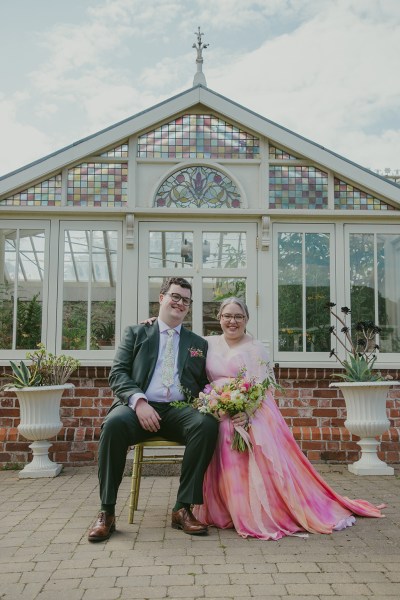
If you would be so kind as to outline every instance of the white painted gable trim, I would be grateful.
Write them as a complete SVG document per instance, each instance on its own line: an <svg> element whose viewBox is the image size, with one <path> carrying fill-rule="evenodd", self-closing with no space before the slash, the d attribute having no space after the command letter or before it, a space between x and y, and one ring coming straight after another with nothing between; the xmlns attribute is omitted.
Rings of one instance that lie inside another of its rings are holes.
<svg viewBox="0 0 400 600"><path fill-rule="evenodd" d="M279 146L287 148L313 162L332 171L338 176L388 199L400 205L400 187L384 178L293 132L249 110L209 89L199 85L95 134L77 142L48 156L0 178L0 195L7 194L32 182L44 179L72 163L76 163L98 153L101 149L115 145L132 135L148 130L173 117L177 113L188 110L199 103L223 116L228 120L237 122L242 127L269 139Z"/></svg>

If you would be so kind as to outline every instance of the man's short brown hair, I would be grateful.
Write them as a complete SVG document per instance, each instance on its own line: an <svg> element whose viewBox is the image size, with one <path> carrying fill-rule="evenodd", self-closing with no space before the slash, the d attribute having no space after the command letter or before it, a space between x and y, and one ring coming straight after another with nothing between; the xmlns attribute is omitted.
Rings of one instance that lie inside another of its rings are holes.
<svg viewBox="0 0 400 600"><path fill-rule="evenodd" d="M177 285L183 288L189 289L190 290L190 294L192 297L192 287L190 283L185 279L181 277L171 277L164 279L160 289L160 294L164 294L168 292L172 284L173 285Z"/></svg>

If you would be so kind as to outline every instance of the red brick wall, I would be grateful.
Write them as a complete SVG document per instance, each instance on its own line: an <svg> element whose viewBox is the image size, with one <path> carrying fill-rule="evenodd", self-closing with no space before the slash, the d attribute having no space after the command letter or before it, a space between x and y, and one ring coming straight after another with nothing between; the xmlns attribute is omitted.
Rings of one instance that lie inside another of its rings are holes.
<svg viewBox="0 0 400 600"><path fill-rule="evenodd" d="M283 416L304 453L311 461L348 463L358 459L357 437L352 437L344 427L346 412L344 401L339 390L330 387L332 369L315 369L279 368L274 371L286 393L276 392L276 400ZM82 367L75 378L71 380L76 389L65 391L61 404L61 419L64 425L50 449L50 459L65 465L92 465L96 463L98 442L102 420L112 402L112 394L107 381L109 369L105 367ZM29 442L19 435L17 428L19 421L19 408L18 401L13 393L4 390L0 395L0 467L12 463L26 463L30 458ZM400 388L391 388L387 406L391 427L382 437L380 457L388 463L400 463L399 433L400 429ZM400 371L389 371L394 379L399 379ZM6 367L0 367L0 372L7 373Z"/></svg>

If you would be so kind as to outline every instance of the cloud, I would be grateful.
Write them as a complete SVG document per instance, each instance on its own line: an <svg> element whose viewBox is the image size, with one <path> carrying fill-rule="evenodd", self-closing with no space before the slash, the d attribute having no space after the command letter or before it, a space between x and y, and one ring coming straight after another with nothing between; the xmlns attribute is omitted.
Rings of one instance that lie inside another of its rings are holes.
<svg viewBox="0 0 400 600"><path fill-rule="evenodd" d="M247 107L306 137L363 164L384 161L393 165L398 147L396 131L391 131L391 135L384 136L391 129L391 120L386 123L383 114L392 112L400 104L400 80L396 76L397 58L400 54L400 26L389 14L382 14L377 4L365 3L365 12L360 16L356 11L348 11L349 2L341 1L334 11L331 4L289 35L285 34L264 43L259 49L238 58L229 67L226 64L213 68L206 74L208 81L218 81L218 90ZM379 136L368 133L369 128L379 118L384 137L389 137L397 145L384 151L384 144L378 144ZM375 142L366 147L358 144L359 140ZM379 146L379 156L376 151Z"/></svg>
<svg viewBox="0 0 400 600"><path fill-rule="evenodd" d="M220 0L212 3L207 0L198 0L191 5L191 10L185 12L183 17L185 22L195 16L202 29L213 30L225 30L229 27L238 30L262 24L268 25L269 20L284 20L288 23L291 19L304 21L332 0L234 0Z"/></svg>
<svg viewBox="0 0 400 600"><path fill-rule="evenodd" d="M7 173L15 169L39 158L48 152L48 149L51 144L50 138L44 133L30 124L19 121L17 114L19 105L28 99L26 94L16 94L5 99L4 95L0 96L0 129L3 142L0 146L0 173Z"/></svg>
<svg viewBox="0 0 400 600"><path fill-rule="evenodd" d="M75 117L85 123L81 136L93 131L93 126L108 126L115 120L126 117L146 107L142 102L149 100L159 101L162 85L170 89L179 84L175 61L167 56L146 68L142 46L143 39L163 30L171 19L176 17L176 11L182 8L182 2L155 1L144 4L136 0L112 0L88 9L82 23L57 25L41 35L41 43L48 51L48 59L28 76L36 98L40 99L32 108L36 116L42 116L44 105L58 106L59 115L67 113L73 108ZM128 56L133 56L133 61L127 65ZM158 89L157 94L153 95L153 89ZM165 88L161 99L165 99Z"/></svg>
<svg viewBox="0 0 400 600"><path fill-rule="evenodd" d="M148 0L146 3L141 0L108 0L101 5L97 4L93 8L89 8L87 12L90 18L95 22L103 23L108 25L120 27L123 20L125 27L129 28L131 32L142 37L151 35L153 39L156 34L164 34L168 31L166 26L176 20L177 16L184 12L187 6L186 0Z"/></svg>
<svg viewBox="0 0 400 600"><path fill-rule="evenodd" d="M397 58L400 52L400 14L396 0L334 0L220 0L210 4L208 0L146 0L100 0L82 11L80 21L54 25L36 33L37 41L47 50L32 73L23 75L24 93L10 89L0 117L2 138L8 148L17 148L0 166L4 173L6 163L12 168L17 155L23 163L62 147L149 107L191 86L195 70L194 34L199 24L210 46L204 53L204 70L209 87L293 131L367 166L398 167L400 119L397 115L400 98L400 81L397 75Z"/></svg>

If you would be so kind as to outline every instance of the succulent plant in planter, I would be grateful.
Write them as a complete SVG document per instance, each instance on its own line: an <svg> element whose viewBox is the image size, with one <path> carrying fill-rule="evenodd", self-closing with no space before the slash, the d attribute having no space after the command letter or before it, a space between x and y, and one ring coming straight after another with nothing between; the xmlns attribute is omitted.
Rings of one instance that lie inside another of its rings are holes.
<svg viewBox="0 0 400 600"><path fill-rule="evenodd" d="M66 383L70 376L79 366L79 361L70 356L48 353L44 345L39 343L38 350L27 354L26 358L30 361L28 365L22 360L18 366L15 362L9 361L13 372L7 377L12 380L4 385L0 389L14 391L20 404L20 423L18 427L19 432L27 439L33 441L30 445L33 455L32 461L26 465L19 474L19 478L55 477L61 471L62 466L51 461L48 455L48 451L51 444L47 439L56 436L62 428L62 423L60 419L60 402L65 389L75 387L70 383Z"/></svg>
<svg viewBox="0 0 400 600"><path fill-rule="evenodd" d="M335 304L331 302L326 305L332 316L336 319L337 325L331 325L329 330L336 338L340 347L344 348L344 358L341 357L335 348L330 351L330 357L335 356L344 369L344 373L337 373L333 375L343 381L331 383L329 387L337 387L341 390L346 404L347 416L344 424L351 434L361 437L357 443L361 449L361 456L359 460L348 467L350 472L359 475L393 475L394 470L378 457L377 452L379 441L375 438L387 430L391 426L386 411L387 394L390 386L400 384L388 376L384 377L379 371L373 369L380 346L376 342L376 337L382 330L371 321L360 321L355 324L352 332L346 321L351 312L349 308L345 306L341 308L343 317L334 311Z"/></svg>
<svg viewBox="0 0 400 600"><path fill-rule="evenodd" d="M71 356L63 355L57 355L47 352L44 344L40 343L37 350L27 353L26 357L30 362L29 366L22 360L18 366L15 362L10 361L10 365L12 369L12 374L6 376L12 380L8 384L3 385L1 389L32 387L43 386L63 385L67 382L70 376L79 366L80 362Z"/></svg>

